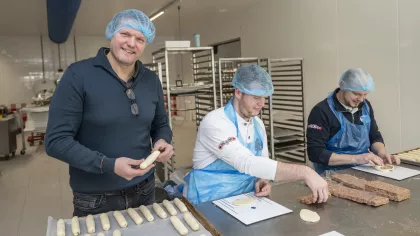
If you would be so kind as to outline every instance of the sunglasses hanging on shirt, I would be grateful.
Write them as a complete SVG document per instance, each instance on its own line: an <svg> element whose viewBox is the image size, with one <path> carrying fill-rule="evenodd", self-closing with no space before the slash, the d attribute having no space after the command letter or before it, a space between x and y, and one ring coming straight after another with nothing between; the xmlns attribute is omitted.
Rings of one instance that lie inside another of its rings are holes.
<svg viewBox="0 0 420 236"><path fill-rule="evenodd" d="M136 102L135 95L134 91L130 88L126 90L126 94L129 99L130 99L131 103L131 113L136 116L138 116L139 112L139 110L138 106Z"/></svg>

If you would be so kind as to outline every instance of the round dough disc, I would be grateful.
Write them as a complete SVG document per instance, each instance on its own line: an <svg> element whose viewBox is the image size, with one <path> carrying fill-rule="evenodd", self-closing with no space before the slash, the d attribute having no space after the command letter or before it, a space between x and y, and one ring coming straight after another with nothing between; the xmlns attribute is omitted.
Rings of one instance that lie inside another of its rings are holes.
<svg viewBox="0 0 420 236"><path fill-rule="evenodd" d="M237 206L241 206L248 205L252 203L257 199L254 198L240 198L242 199L238 199L232 202L233 205Z"/></svg>
<svg viewBox="0 0 420 236"><path fill-rule="evenodd" d="M385 165L383 166L374 166L375 169L379 171L386 172L388 172L394 170L394 166L392 165Z"/></svg>
<svg viewBox="0 0 420 236"><path fill-rule="evenodd" d="M302 209L300 212L300 218L304 221L313 223L318 222L320 221L320 217L317 213L306 209Z"/></svg>

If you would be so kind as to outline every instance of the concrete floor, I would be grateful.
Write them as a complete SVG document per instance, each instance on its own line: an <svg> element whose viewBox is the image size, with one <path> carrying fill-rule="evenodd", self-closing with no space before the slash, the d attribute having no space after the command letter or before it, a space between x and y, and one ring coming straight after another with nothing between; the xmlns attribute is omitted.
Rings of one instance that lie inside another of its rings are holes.
<svg viewBox="0 0 420 236"><path fill-rule="evenodd" d="M72 201L72 194L69 185L68 165L67 164L47 156L43 145L30 147L26 144L26 155L19 154L22 149L20 134L18 140L18 148L15 157L7 161L2 157L0 157L0 226L2 236L44 236L46 233L48 215L54 218L71 218L73 210ZM174 121L173 125L176 154L176 168L187 168L192 165L192 155L195 139L196 130L195 121Z"/></svg>

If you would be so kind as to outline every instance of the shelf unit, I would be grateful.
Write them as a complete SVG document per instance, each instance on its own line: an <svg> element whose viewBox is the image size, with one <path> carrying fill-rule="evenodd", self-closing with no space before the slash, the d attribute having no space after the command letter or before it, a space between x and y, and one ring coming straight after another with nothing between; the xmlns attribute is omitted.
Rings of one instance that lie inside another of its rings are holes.
<svg viewBox="0 0 420 236"><path fill-rule="evenodd" d="M217 97L214 63L214 54L213 47L190 47L170 48L166 47L152 53L153 59L153 63L161 63L162 67L162 86L164 91L164 95L168 98L167 105L167 112L171 129L173 129L172 124L172 114L173 110L171 96L195 96L195 107L196 125L197 129L205 115L217 108L217 104L216 97ZM190 55L191 57L193 83L178 86L175 80L170 77L169 69L171 64L177 62L168 57L175 54ZM176 159L174 155L170 161L165 164L164 180L169 179L169 175L175 170Z"/></svg>
<svg viewBox="0 0 420 236"><path fill-rule="evenodd" d="M306 142L304 114L303 69L303 58L290 58L286 59L261 59L260 64L271 76L274 88L274 93L269 99L261 114L263 120L266 126L268 126L267 133L270 149L271 158L295 162L307 163L306 150Z"/></svg>
<svg viewBox="0 0 420 236"><path fill-rule="evenodd" d="M220 58L218 69L218 86L219 92L218 105L223 106L229 101L233 94L233 90L231 84L234 73L239 66L246 64L255 64L259 65L267 71L271 76L274 88L274 94L268 100L260 115L265 125L267 133L270 157L273 159L280 159L293 162L306 162L306 139L305 135L303 81L303 58L282 59L238 58Z"/></svg>
<svg viewBox="0 0 420 236"><path fill-rule="evenodd" d="M159 61L159 63L152 63L144 64L144 66L157 74L159 78L161 83L162 83L162 65Z"/></svg>

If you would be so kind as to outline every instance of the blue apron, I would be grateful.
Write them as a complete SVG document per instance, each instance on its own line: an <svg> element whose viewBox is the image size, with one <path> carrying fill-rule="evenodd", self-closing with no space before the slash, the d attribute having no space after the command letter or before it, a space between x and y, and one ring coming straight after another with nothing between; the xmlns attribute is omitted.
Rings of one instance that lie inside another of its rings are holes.
<svg viewBox="0 0 420 236"><path fill-rule="evenodd" d="M362 114L361 118L363 125L354 124L347 120L344 116L342 112L338 112L335 108L333 99L334 93L330 93L327 99L330 108L339 121L342 128L328 141L327 150L331 151L338 154L349 154L354 155L367 153L369 152L370 144L369 134L371 121L370 116L370 109L365 100L362 109ZM352 167L358 164L343 165L339 166L330 166L322 164L317 163L313 163L314 168L317 173L321 174L327 170L340 170Z"/></svg>
<svg viewBox="0 0 420 236"><path fill-rule="evenodd" d="M203 169L193 169L184 179L187 184L187 197L190 202L194 204L211 201L245 193L255 191L255 185L257 178L240 172L219 158ZM236 127L236 136L241 143L245 146L256 156L261 156L263 145L263 130L260 126L255 117L253 118L254 126L254 142L249 143L247 144L242 138L239 132L236 112L233 106L233 100L231 99L224 109L225 113Z"/></svg>

